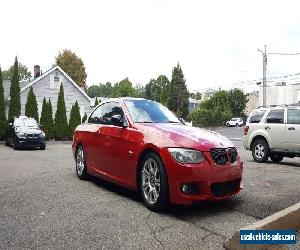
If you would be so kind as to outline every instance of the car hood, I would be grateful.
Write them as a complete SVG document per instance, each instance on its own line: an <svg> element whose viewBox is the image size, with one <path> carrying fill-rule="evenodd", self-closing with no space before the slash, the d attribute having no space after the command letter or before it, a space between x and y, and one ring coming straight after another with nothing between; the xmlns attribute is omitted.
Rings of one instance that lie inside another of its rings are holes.
<svg viewBox="0 0 300 250"><path fill-rule="evenodd" d="M138 124L138 128L146 132L155 134L161 138L162 137L167 138L171 140L177 145L182 147L193 148L198 149L204 151L208 151L213 148L223 148L234 147L234 144L230 140L223 136L215 132L209 130L192 127L179 124L159 123L149 124Z"/></svg>

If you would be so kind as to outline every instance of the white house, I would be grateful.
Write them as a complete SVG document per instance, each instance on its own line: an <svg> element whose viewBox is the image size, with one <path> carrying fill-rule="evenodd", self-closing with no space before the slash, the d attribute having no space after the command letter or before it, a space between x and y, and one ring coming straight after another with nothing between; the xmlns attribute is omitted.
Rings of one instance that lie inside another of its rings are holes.
<svg viewBox="0 0 300 250"><path fill-rule="evenodd" d="M21 92L20 90L21 110L21 114L25 116L25 105L27 100L27 96L31 86L33 87L34 95L35 93L38 106L39 116L41 114L43 98L45 97L47 101L50 99L52 104L53 116L54 117L57 107L57 102L60 85L62 84L64 88L64 96L67 114L67 118L69 119L69 117L72 105L77 101L80 108L81 118L86 112L88 116L93 109L93 104L91 100L87 94L58 66L54 66L49 70L42 74L41 73L40 68L37 64L34 68L34 74L35 78L31 82L27 81L21 81L20 84ZM4 81L4 96L6 100L6 111L8 114L8 107L10 87L10 81Z"/></svg>

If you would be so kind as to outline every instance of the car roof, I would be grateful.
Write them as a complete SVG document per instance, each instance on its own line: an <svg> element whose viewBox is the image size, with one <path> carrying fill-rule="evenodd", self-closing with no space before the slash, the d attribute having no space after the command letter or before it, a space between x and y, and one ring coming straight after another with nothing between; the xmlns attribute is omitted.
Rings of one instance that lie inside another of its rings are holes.
<svg viewBox="0 0 300 250"><path fill-rule="evenodd" d="M300 106L283 105L282 105L277 105L279 106L272 106L262 107L258 107L258 108L253 110L252 112L256 111L265 110L265 111L270 110L279 110L288 108L291 109L299 109L300 111Z"/></svg>

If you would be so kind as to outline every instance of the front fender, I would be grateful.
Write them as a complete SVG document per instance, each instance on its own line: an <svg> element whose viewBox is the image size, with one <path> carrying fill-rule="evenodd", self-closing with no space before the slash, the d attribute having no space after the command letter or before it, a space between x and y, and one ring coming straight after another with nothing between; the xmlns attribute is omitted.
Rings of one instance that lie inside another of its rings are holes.
<svg viewBox="0 0 300 250"><path fill-rule="evenodd" d="M272 148L271 139L269 135L265 130L261 129L259 129L255 130L250 136L250 140L251 142L250 146L252 144L254 139L256 138L254 137L263 137L267 142L270 148L271 146Z"/></svg>

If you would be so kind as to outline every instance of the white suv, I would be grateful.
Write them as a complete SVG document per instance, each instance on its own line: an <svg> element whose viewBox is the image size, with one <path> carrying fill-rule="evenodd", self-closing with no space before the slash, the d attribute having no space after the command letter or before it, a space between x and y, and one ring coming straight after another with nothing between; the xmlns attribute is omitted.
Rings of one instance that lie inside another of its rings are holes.
<svg viewBox="0 0 300 250"><path fill-rule="evenodd" d="M244 146L247 150L251 150L252 152L253 159L259 163L266 162L270 156L272 162L278 162L282 161L284 157L300 157L300 106L275 106L277 107L261 108L257 109L252 112L247 121L247 123L244 129Z"/></svg>
<svg viewBox="0 0 300 250"><path fill-rule="evenodd" d="M244 123L242 118L232 118L232 119L226 122L226 126L228 127L232 126L241 127Z"/></svg>

